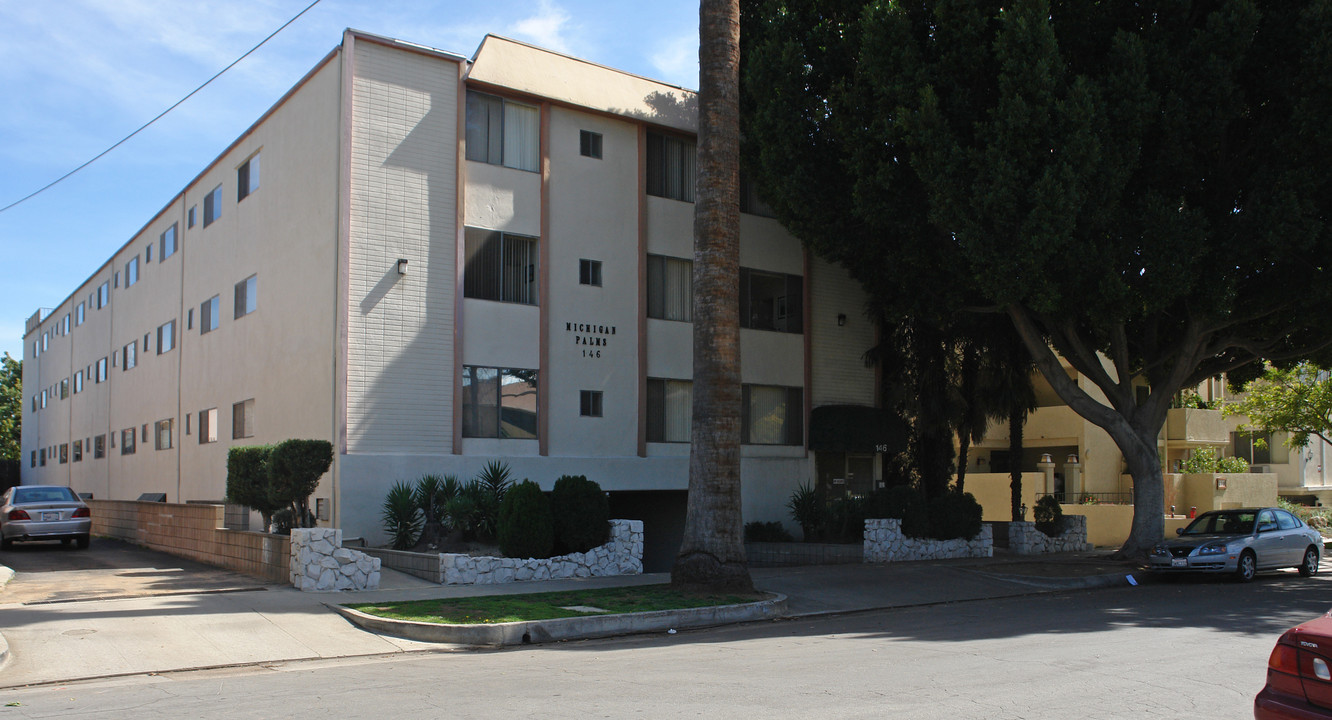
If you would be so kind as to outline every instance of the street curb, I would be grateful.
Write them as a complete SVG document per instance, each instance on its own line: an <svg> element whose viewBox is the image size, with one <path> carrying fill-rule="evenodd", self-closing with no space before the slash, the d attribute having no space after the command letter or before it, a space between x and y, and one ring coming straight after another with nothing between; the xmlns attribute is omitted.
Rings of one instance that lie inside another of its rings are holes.
<svg viewBox="0 0 1332 720"><path fill-rule="evenodd" d="M1 632L0 635L0 669L3 669L9 658L9 647L7 641ZM0 590L3 590L7 584L15 575L15 571L8 567L0 565Z"/></svg>
<svg viewBox="0 0 1332 720"><path fill-rule="evenodd" d="M1092 589L1119 586L1131 586L1143 583L1146 576L1146 572L1119 572L1071 578L1054 578L1034 576L1010 575L972 570L978 574L991 578L1004 580L1046 589L1050 591Z"/></svg>
<svg viewBox="0 0 1332 720"><path fill-rule="evenodd" d="M785 595L773 593L774 597L759 602L678 610L671 610L479 625L455 625L410 621L390 620L331 603L324 605L363 629L417 641L484 646L518 645L661 632L679 629L707 627L786 617L787 599Z"/></svg>

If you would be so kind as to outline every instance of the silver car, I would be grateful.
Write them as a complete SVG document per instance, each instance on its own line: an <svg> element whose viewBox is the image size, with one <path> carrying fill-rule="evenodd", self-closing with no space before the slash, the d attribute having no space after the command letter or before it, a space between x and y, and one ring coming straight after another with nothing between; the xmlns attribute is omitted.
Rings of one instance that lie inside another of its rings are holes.
<svg viewBox="0 0 1332 720"><path fill-rule="evenodd" d="M64 486L22 485L11 488L0 497L0 547L9 550L15 541L62 540L65 545L75 541L80 549L88 547L92 522L89 506L81 500L73 490Z"/></svg>
<svg viewBox="0 0 1332 720"><path fill-rule="evenodd" d="M1279 508L1242 508L1206 512L1184 528L1178 530L1178 538L1157 543L1149 559L1151 571L1165 573L1192 572L1215 573L1232 573L1240 582L1248 582L1260 571L1295 567L1303 577L1315 575L1321 561L1323 540L1318 531L1308 526L1294 515Z"/></svg>

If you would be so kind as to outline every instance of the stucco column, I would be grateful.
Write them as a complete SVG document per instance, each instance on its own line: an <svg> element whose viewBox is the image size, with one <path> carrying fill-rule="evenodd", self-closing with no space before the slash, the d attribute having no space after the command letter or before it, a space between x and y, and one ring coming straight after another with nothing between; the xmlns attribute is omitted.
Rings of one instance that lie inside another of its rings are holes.
<svg viewBox="0 0 1332 720"><path fill-rule="evenodd" d="M1055 485L1054 471L1056 466L1048 453L1043 455L1041 461L1037 463L1037 467L1044 475L1045 494L1054 494L1056 490Z"/></svg>
<svg viewBox="0 0 1332 720"><path fill-rule="evenodd" d="M1081 473L1081 465L1076 455L1069 455L1069 461L1065 465L1065 502L1069 504L1074 504L1078 503L1083 492Z"/></svg>

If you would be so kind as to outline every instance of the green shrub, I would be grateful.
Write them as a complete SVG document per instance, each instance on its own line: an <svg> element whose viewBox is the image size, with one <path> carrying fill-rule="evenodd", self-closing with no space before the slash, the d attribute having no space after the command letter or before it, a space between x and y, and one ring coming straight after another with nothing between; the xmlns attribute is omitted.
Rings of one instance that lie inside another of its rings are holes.
<svg viewBox="0 0 1332 720"><path fill-rule="evenodd" d="M1206 446L1195 449L1181 465L1181 471L1185 473L1243 473L1249 471L1249 464L1243 457L1221 457L1218 449L1211 446Z"/></svg>
<svg viewBox="0 0 1332 720"><path fill-rule="evenodd" d="M422 527L422 516L413 487L402 481L398 481L390 490L382 506L382 518L385 530L391 537L393 550L405 550L413 547L416 543Z"/></svg>
<svg viewBox="0 0 1332 720"><path fill-rule="evenodd" d="M786 504L791 516L801 527L804 542L818 542L822 537L824 529L828 522L827 507L822 497L806 482L800 486L791 496Z"/></svg>
<svg viewBox="0 0 1332 720"><path fill-rule="evenodd" d="M274 502L270 496L267 463L272 446L240 446L229 448L227 459L226 502L243 505L261 513L265 533L273 522L273 514L283 506Z"/></svg>
<svg viewBox="0 0 1332 720"><path fill-rule="evenodd" d="M1235 456L1221 458L1218 464L1217 472L1230 473L1245 473L1249 472L1250 468L1248 461L1241 457Z"/></svg>
<svg viewBox="0 0 1332 720"><path fill-rule="evenodd" d="M472 533L475 538L485 541L492 541L497 537L499 510L505 495L512 486L510 479L510 470L507 464L497 461L490 461L468 486L475 506Z"/></svg>
<svg viewBox="0 0 1332 720"><path fill-rule="evenodd" d="M827 521L824 541L834 543L863 543L867 504L863 497L856 496L843 496L828 502Z"/></svg>
<svg viewBox="0 0 1332 720"><path fill-rule="evenodd" d="M333 453L332 443L324 440L293 439L284 441L274 446L268 456L267 466L270 498L278 507L291 507L300 527L310 527L314 525L309 507L309 498L317 488L320 479L332 465Z"/></svg>
<svg viewBox="0 0 1332 720"><path fill-rule="evenodd" d="M930 516L929 507L921 494L910 485L897 485L871 495L871 503L876 515L885 518L901 519L901 531L905 536L916 538L930 537Z"/></svg>
<svg viewBox="0 0 1332 720"><path fill-rule="evenodd" d="M983 510L972 494L949 491L934 498L929 504L930 536L938 540L961 539L972 539L981 531Z"/></svg>
<svg viewBox="0 0 1332 720"><path fill-rule="evenodd" d="M565 476L558 478L549 497L554 520L554 533L555 553L562 554L586 551L606 543L609 532L609 500L599 485L583 476Z"/></svg>
<svg viewBox="0 0 1332 720"><path fill-rule="evenodd" d="M746 542L794 542L794 538L784 527L781 522L775 521L768 522L755 521L745 524L744 537Z"/></svg>
<svg viewBox="0 0 1332 720"><path fill-rule="evenodd" d="M546 558L551 556L554 539L554 526L550 501L535 482L525 480L506 492L500 506L498 522L498 536L500 548L504 556L514 558Z"/></svg>
<svg viewBox="0 0 1332 720"><path fill-rule="evenodd" d="M1055 537L1059 535L1061 531L1063 511L1058 501L1053 495L1045 495L1038 500L1034 509L1034 518L1036 528L1048 536Z"/></svg>

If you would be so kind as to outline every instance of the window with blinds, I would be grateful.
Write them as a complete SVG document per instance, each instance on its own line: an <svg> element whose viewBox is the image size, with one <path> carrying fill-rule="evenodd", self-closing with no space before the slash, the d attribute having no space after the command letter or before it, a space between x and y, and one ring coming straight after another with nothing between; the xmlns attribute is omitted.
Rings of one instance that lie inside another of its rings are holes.
<svg viewBox="0 0 1332 720"><path fill-rule="evenodd" d="M468 91L466 101L466 159L530 171L537 171L539 167L539 131L540 113L537 107L478 92Z"/></svg>
<svg viewBox="0 0 1332 720"><path fill-rule="evenodd" d="M474 228L466 228L465 235L464 297L536 305L538 301L538 241L533 238Z"/></svg>
<svg viewBox="0 0 1332 720"><path fill-rule="evenodd" d="M660 255L647 255L647 266L648 317L652 318L688 322L692 321L692 261Z"/></svg>

